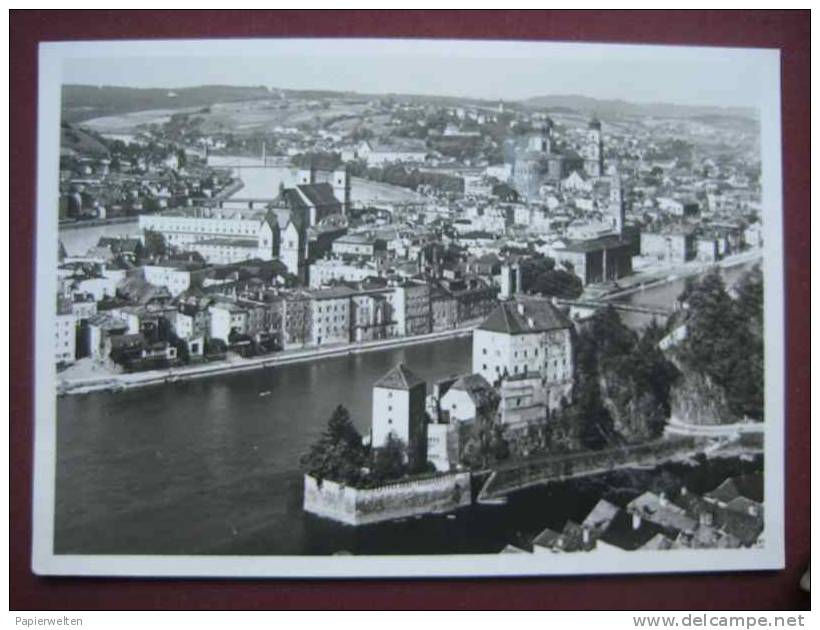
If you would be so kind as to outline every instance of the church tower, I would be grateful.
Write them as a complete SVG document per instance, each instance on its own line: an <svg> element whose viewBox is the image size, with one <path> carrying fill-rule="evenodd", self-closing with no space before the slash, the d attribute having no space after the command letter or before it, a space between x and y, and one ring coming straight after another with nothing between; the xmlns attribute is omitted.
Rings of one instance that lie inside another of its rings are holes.
<svg viewBox="0 0 820 630"><path fill-rule="evenodd" d="M585 170L587 174L594 177L598 177L602 176L604 172L603 155L603 142L601 124L597 117L593 117L588 125L586 151L585 152Z"/></svg>
<svg viewBox="0 0 820 630"><path fill-rule="evenodd" d="M342 204L342 214L346 216L350 209L351 197L351 186L349 173L347 167L341 167L333 172L333 177L332 184L334 195Z"/></svg>
<svg viewBox="0 0 820 630"><path fill-rule="evenodd" d="M621 179L620 175L616 172L609 175L610 183L610 195L608 207L608 211L613 227L619 234L623 234L623 230L625 219L625 204Z"/></svg>
<svg viewBox="0 0 820 630"><path fill-rule="evenodd" d="M528 144L528 150L534 152L545 154L550 154L552 151L551 141L552 143L552 120L547 118L547 121L529 135Z"/></svg>

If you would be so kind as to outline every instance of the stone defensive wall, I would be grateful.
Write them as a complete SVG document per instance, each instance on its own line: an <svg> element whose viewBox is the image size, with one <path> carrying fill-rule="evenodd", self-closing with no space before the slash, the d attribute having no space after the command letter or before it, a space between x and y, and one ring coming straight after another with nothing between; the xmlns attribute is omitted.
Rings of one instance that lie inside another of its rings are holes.
<svg viewBox="0 0 820 630"><path fill-rule="evenodd" d="M391 483L371 488L356 488L328 480L319 480L309 475L304 475L304 492L303 507L305 511L351 525L362 525L425 514L449 512L471 503L471 477L469 472L454 472L423 478Z"/></svg>

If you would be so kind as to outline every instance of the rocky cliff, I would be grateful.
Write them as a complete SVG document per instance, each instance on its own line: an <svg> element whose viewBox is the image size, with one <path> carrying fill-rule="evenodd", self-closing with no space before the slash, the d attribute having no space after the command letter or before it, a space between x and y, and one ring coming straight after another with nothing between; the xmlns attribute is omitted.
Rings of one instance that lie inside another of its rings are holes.
<svg viewBox="0 0 820 630"><path fill-rule="evenodd" d="M670 404L672 417L689 424L707 425L730 424L739 420L730 410L725 389L713 382L711 378L707 375L684 368L679 377L672 386L670 392Z"/></svg>
<svg viewBox="0 0 820 630"><path fill-rule="evenodd" d="M666 419L666 411L663 405L652 393L640 390L633 378L614 369L605 369L598 378L602 403L612 419L614 430L628 441L644 441L658 436Z"/></svg>

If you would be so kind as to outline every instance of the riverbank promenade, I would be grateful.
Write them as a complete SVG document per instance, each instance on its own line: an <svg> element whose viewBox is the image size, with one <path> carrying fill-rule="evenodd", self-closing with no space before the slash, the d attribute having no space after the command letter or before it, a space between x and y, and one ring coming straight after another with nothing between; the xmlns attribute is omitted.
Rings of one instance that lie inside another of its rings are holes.
<svg viewBox="0 0 820 630"><path fill-rule="evenodd" d="M458 328L420 335L401 337L365 342L331 345L326 347L291 350L247 359L232 354L227 360L197 365L130 373L116 373L99 367L100 373L92 376L85 373L73 377L71 367L67 373L57 375L57 390L59 394L83 394L103 390L119 391L136 387L172 383L180 381L304 362L415 345L468 336L481 322L480 318Z"/></svg>

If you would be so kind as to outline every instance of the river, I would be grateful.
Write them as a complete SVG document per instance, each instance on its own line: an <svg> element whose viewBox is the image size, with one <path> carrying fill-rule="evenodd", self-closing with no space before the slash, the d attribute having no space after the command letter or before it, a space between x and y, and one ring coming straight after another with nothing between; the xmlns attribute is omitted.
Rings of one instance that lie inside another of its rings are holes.
<svg viewBox="0 0 820 630"><path fill-rule="evenodd" d="M430 384L441 377L470 371L470 337L381 351L114 393L104 392L58 398L55 552L91 554L325 554L343 551L374 554L417 553L494 553L510 542L532 536L545 527L561 528L566 519L580 520L603 494L622 502L650 485L662 489L684 483L695 492L710 490L732 473L761 469L761 461L715 460L698 466L668 465L656 471L630 471L528 489L511 496L506 506L473 506L460 510L454 518L432 516L353 529L303 512L299 458L320 433L335 405L345 404L362 434L368 431L371 407L371 384L398 362L404 362ZM682 280L631 295L629 301L642 304L670 304L684 286ZM641 327L649 318L625 315L631 326ZM724 272L729 283L739 276L741 268Z"/></svg>
<svg viewBox="0 0 820 630"><path fill-rule="evenodd" d="M514 493L505 506L470 506L449 517L438 515L352 528L303 512L299 458L321 432L335 404L345 404L361 432L367 432L371 406L369 385L400 360L431 381L470 369L470 339L466 338L213 378L115 393L106 392L58 398L55 552L90 554L212 554L299 555L331 554L342 551L358 554L496 553L507 544L527 540L546 527L561 529L567 519L581 520L602 496L623 505L647 488L670 491L683 483L694 492L710 491L728 476L762 469L762 461L712 460L696 465L670 464L653 471L623 471L587 479L548 484Z"/></svg>

